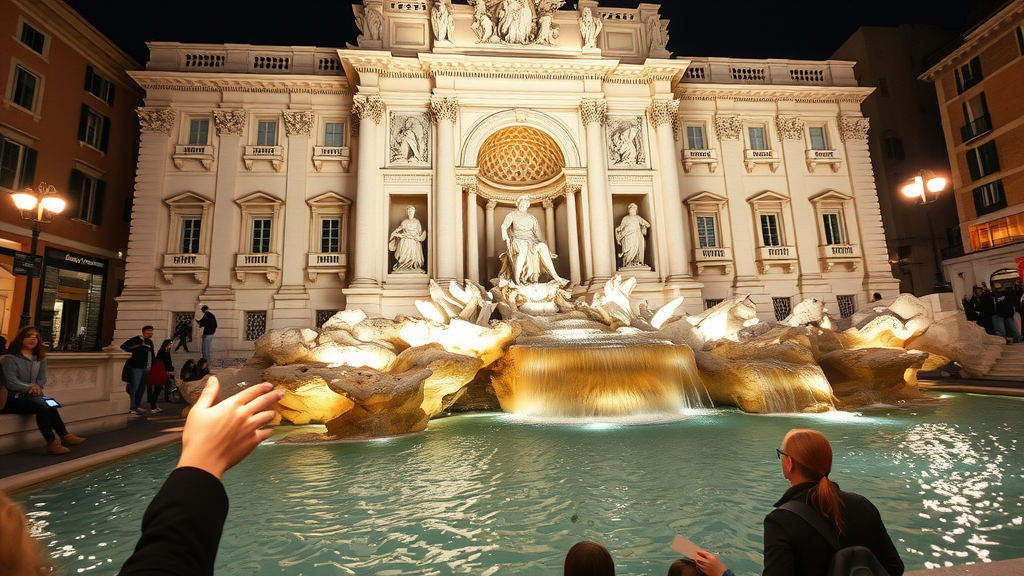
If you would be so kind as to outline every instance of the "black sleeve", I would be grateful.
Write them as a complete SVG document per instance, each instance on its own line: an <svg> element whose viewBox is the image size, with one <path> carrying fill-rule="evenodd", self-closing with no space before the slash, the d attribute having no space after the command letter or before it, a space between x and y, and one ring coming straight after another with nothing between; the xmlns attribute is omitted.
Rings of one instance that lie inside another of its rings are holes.
<svg viewBox="0 0 1024 576"><path fill-rule="evenodd" d="M877 540L873 551L880 562L890 576L902 576L905 570L904 564L896 548L888 534L877 508L872 503L868 502L877 520Z"/></svg>
<svg viewBox="0 0 1024 576"><path fill-rule="evenodd" d="M184 467L173 470L146 510L142 523L142 534L133 553L121 568L120 575L213 575L216 555L228 510L228 499L222 483L214 476L198 468Z"/></svg>
<svg viewBox="0 0 1024 576"><path fill-rule="evenodd" d="M136 344L135 340L138 338L134 337L124 342L120 347L121 349L126 351L130 351L129 349Z"/></svg>
<svg viewBox="0 0 1024 576"><path fill-rule="evenodd" d="M794 545L778 514L770 513L764 520L763 540L764 544L764 563L763 576L791 576L796 574L796 564L794 550Z"/></svg>

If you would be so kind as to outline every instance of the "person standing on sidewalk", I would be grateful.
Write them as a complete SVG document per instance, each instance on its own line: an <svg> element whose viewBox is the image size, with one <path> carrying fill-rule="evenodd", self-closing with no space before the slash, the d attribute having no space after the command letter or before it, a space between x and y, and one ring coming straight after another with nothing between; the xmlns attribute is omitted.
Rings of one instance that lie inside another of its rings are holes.
<svg viewBox="0 0 1024 576"><path fill-rule="evenodd" d="M215 316L210 312L208 306L204 305L200 308L204 315L195 321L203 328L203 332L201 344L202 357L207 359L211 358L212 340L217 328L217 321Z"/></svg>
<svg viewBox="0 0 1024 576"><path fill-rule="evenodd" d="M1018 343L1022 342L1022 335L1017 325L1015 316L1018 303L1021 297L1014 286L1004 286L993 292L995 303L995 310L996 314L993 318L993 323L996 334L1005 338L1007 344Z"/></svg>
<svg viewBox="0 0 1024 576"><path fill-rule="evenodd" d="M154 345L151 339L154 332L153 326L148 325L143 327L141 336L136 336L124 342L119 348L133 354L127 362L129 369L129 379L126 392L130 395L130 411L140 415L145 414L146 410L140 405L147 388L149 370L155 359Z"/></svg>

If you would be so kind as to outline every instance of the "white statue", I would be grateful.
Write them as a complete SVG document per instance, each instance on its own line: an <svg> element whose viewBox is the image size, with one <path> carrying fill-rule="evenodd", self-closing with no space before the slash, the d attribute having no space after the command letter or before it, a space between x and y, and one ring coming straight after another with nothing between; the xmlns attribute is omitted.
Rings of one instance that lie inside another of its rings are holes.
<svg viewBox="0 0 1024 576"><path fill-rule="evenodd" d="M502 265L499 277L520 285L538 282L542 271L564 286L568 281L560 277L554 267L548 246L540 240L540 229L538 220L527 212L530 204L529 197L524 195L516 199L517 209L506 216L501 226L502 237L508 247L506 253L501 255Z"/></svg>
<svg viewBox="0 0 1024 576"><path fill-rule="evenodd" d="M537 19L537 32L534 44L554 45L554 40L559 36L559 27L551 25L552 16L549 14L544 14Z"/></svg>
<svg viewBox="0 0 1024 576"><path fill-rule="evenodd" d="M579 20L580 29L584 50L589 49L595 49L597 38L603 27L603 23L600 19L593 16L590 7L585 7Z"/></svg>
<svg viewBox="0 0 1024 576"><path fill-rule="evenodd" d="M646 22L650 49L652 52L665 51L668 40L667 22L663 23L658 15L651 15Z"/></svg>
<svg viewBox="0 0 1024 576"><path fill-rule="evenodd" d="M381 31L383 23L383 16L380 8L371 6L364 9L361 13L357 12L355 15L355 22L361 34L357 40L367 39L365 40L379 41L381 37Z"/></svg>
<svg viewBox="0 0 1024 576"><path fill-rule="evenodd" d="M388 246L389 250L395 253L396 263L392 272L423 272L424 257L421 243L426 239L426 232L423 231L421 223L415 217L416 210L414 206L408 206L406 210L407 217L390 235Z"/></svg>
<svg viewBox="0 0 1024 576"><path fill-rule="evenodd" d="M527 44L531 38L534 16L530 0L502 0L498 15L498 36L505 42L512 44Z"/></svg>
<svg viewBox="0 0 1024 576"><path fill-rule="evenodd" d="M452 41L452 37L454 25L454 18L451 9L450 0L438 0L431 12L431 22L435 38L435 42Z"/></svg>
<svg viewBox="0 0 1024 576"><path fill-rule="evenodd" d="M628 215L624 216L615 230L615 238L621 249L619 255L622 259L622 268L637 267L644 267L645 237L651 224L637 214L638 208L637 204L631 203L628 207Z"/></svg>
<svg viewBox="0 0 1024 576"><path fill-rule="evenodd" d="M474 13L475 19L471 27L478 36L478 43L484 43L497 42L498 40L495 34L494 23L488 13L485 0L477 0L474 5Z"/></svg>

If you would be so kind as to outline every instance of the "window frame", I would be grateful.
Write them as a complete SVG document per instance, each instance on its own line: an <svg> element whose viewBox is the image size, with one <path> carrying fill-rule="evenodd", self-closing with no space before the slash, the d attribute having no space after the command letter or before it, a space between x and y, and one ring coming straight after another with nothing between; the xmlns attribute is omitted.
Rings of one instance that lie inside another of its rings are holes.
<svg viewBox="0 0 1024 576"><path fill-rule="evenodd" d="M852 198L833 190L829 190L810 199L815 209L820 246L854 246L853 237L845 214L850 205ZM832 230L827 231L826 222L826 217L835 215L836 225L834 230L838 232L838 242L829 240L832 235Z"/></svg>
<svg viewBox="0 0 1024 576"><path fill-rule="evenodd" d="M210 146L210 134L211 118L208 116L188 116L188 122L186 128L185 141L187 146ZM193 130L192 131L193 125L198 122L206 122L205 137L202 142L192 142Z"/></svg>
<svg viewBox="0 0 1024 576"><path fill-rule="evenodd" d="M686 140L686 149L691 150L709 150L706 125L704 123L690 122L684 123ZM701 145L698 147L693 146L690 133L691 128L700 130Z"/></svg>
<svg viewBox="0 0 1024 576"><path fill-rule="evenodd" d="M976 56L953 71L956 85L957 93L959 95L963 94L971 88L979 84L984 78L980 60L980 56Z"/></svg>
<svg viewBox="0 0 1024 576"><path fill-rule="evenodd" d="M832 150L831 142L829 137L827 124L823 123L807 124L807 141L809 150ZM821 130L821 148L815 147L814 143L813 130Z"/></svg>
<svg viewBox="0 0 1024 576"><path fill-rule="evenodd" d="M347 125L346 120L340 119L329 118L324 120L323 127L320 134L321 138L322 146L327 147L346 147L347 145L346 133ZM328 127L331 125L340 125L340 132L334 135L341 137L341 143L339 144L328 143Z"/></svg>
<svg viewBox="0 0 1024 576"><path fill-rule="evenodd" d="M274 147L279 146L280 139L279 134L281 124L279 118L273 118L268 117L264 118L257 118L254 124L255 133L254 138L255 146L266 147ZM273 123L274 129L272 133L275 139L270 143L260 141L267 135L272 134L268 131L264 133L263 129L263 125Z"/></svg>
<svg viewBox="0 0 1024 576"><path fill-rule="evenodd" d="M203 222L201 213L200 215L181 215L178 220L179 225L178 234L178 249L175 253L184 254L200 254L202 246ZM197 223L193 230L187 224L191 222Z"/></svg>
<svg viewBox="0 0 1024 576"><path fill-rule="evenodd" d="M763 211L759 211L758 215L759 219L761 234L761 245L765 247L773 247L784 246L782 233L781 214L776 212ZM765 235L770 230L766 230L766 221L774 220L774 243L769 243L769 238Z"/></svg>
<svg viewBox="0 0 1024 576"><path fill-rule="evenodd" d="M258 254L280 254L281 250L282 232L281 234L282 223L280 219L284 202L263 192L256 192L244 198L235 201L241 207L242 217L241 235L239 239L239 254L255 254L248 250L254 246L253 220L270 220L269 248L267 252L258 252Z"/></svg>
<svg viewBox="0 0 1024 576"><path fill-rule="evenodd" d="M78 139L81 145L93 148L105 154L109 146L110 126L110 118L102 114L91 107L87 104L83 103L81 106ZM90 120L96 118L96 128L90 128ZM89 134L92 129L92 135Z"/></svg>
<svg viewBox="0 0 1024 576"><path fill-rule="evenodd" d="M22 190L28 187L34 188L34 180L38 151L21 141L10 137L6 133L0 132L0 189L6 189L15 192ZM12 187L3 186L3 173L2 160L9 147L18 147L17 156L13 170Z"/></svg>
<svg viewBox="0 0 1024 576"><path fill-rule="evenodd" d="M696 236L698 248L722 248L721 235L718 229L718 222L719 218L717 213L709 212L695 212L694 217L695 225L694 229ZM701 219L711 220L711 224L712 244L705 244L705 239L701 237Z"/></svg>
<svg viewBox="0 0 1024 576"><path fill-rule="evenodd" d="M820 211L820 223L822 234L822 240L825 245L845 245L849 244L844 225L843 210L836 208L830 208ZM834 220L834 226L830 226L828 220ZM838 233L838 238L831 237Z"/></svg>
<svg viewBox="0 0 1024 576"><path fill-rule="evenodd" d="M186 192L164 201L169 208L168 217L170 223L166 253L171 254L187 254L208 255L210 251L210 213L213 207L213 202L192 192ZM187 219L198 219L200 223L198 252L180 252L183 245L183 222Z"/></svg>
<svg viewBox="0 0 1024 576"><path fill-rule="evenodd" d="M976 181L996 173L1000 171L1000 165L998 152L995 140L993 139L968 150L965 155L969 173L972 181Z"/></svg>
<svg viewBox="0 0 1024 576"><path fill-rule="evenodd" d="M37 120L41 119L41 111L46 80L45 76L18 58L12 57L6 90L4 94L3 102L5 106L12 106L30 115ZM34 78L37 84L33 89L31 107L27 108L15 100L15 91L17 90L18 74L19 69Z"/></svg>
<svg viewBox="0 0 1024 576"><path fill-rule="evenodd" d="M26 20L23 16L19 15L15 38L16 41L32 53L47 61L52 37L49 33L42 30L40 26L35 25ZM40 52L23 40L26 26L30 28L43 37L43 45Z"/></svg>
<svg viewBox="0 0 1024 576"><path fill-rule="evenodd" d="M997 179L972 189L974 204L977 216L980 216L1001 210L1007 206L1006 194L1001 179ZM986 196L991 197L991 202L986 202Z"/></svg>
<svg viewBox="0 0 1024 576"><path fill-rule="evenodd" d="M72 169L67 190L69 198L69 209L64 210L70 220L84 223L97 227L102 225L105 202L106 181L102 179L101 175L83 166L79 163Z"/></svg>
<svg viewBox="0 0 1024 576"><path fill-rule="evenodd" d="M95 67L88 65L86 66L85 89L86 92L111 107L114 105L115 86L113 82L104 76L96 72Z"/></svg>
<svg viewBox="0 0 1024 576"><path fill-rule="evenodd" d="M744 125L744 134L748 150L759 150L763 151L768 150L772 150L768 127L766 123L762 124L754 123L749 123ZM751 132L751 130L760 130L763 140L761 148L755 148Z"/></svg>

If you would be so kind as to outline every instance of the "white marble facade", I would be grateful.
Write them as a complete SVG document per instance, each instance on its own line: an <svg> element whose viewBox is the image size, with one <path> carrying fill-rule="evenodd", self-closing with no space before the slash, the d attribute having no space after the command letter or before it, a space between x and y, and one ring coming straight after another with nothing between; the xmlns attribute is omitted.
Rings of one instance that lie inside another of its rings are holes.
<svg viewBox="0 0 1024 576"><path fill-rule="evenodd" d="M859 106L872 89L857 87L851 62L760 61L717 58L673 58L665 51L667 24L650 3L624 10L582 0L577 11L556 10L559 0L509 0L461 5L444 2L364 0L353 7L362 32L357 45L344 49L204 44L152 43L147 70L131 74L146 90L132 230L115 340L133 335L146 323L170 333L175 317L206 303L219 318L217 355L245 356L260 329L312 325L332 311L357 307L372 315L416 314L414 300L427 298L427 281L469 278L489 286L504 248L499 225L526 194L557 269L575 295L596 291L622 266L614 231L633 203L646 224L642 254L622 273L638 278L637 294L657 306L682 294L689 315L734 294L751 294L761 316L773 318L780 306L813 297L826 301L833 314L865 306L873 292L894 296L899 285L891 276L867 146L868 123ZM422 270L398 264L388 238L404 221L411 206L425 233Z"/></svg>

